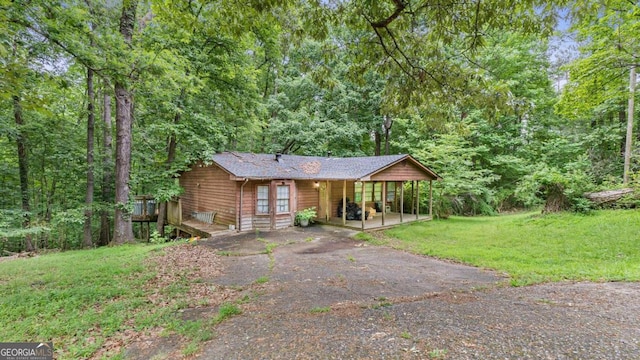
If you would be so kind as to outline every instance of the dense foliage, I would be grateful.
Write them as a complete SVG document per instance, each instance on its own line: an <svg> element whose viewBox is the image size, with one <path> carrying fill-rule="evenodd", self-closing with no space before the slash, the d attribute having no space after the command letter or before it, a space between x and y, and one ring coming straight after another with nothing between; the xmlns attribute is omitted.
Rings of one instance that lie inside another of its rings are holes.
<svg viewBox="0 0 640 360"><path fill-rule="evenodd" d="M433 7L424 1L248 1L90 2L0 1L0 252L37 248L73 248L131 240L132 233L122 232L133 194L152 194L162 201L181 192L172 178L190 163L217 151L229 150L317 155L330 151L337 156L410 153L445 178L434 185L436 216L488 214L547 203L558 209L588 210L582 192L621 185L627 117L628 73L636 58L635 40L640 34L637 5L622 1L543 2L534 0L465 2L444 1ZM562 88L552 81L558 72L558 60L547 45L561 8L568 9L579 51L559 69L570 75ZM632 186L640 169L636 144L631 163Z"/></svg>

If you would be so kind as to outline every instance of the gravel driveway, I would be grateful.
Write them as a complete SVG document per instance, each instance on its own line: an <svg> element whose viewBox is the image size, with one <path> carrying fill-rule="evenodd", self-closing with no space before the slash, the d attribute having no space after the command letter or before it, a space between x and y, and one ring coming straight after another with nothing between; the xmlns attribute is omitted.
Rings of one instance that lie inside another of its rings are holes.
<svg viewBox="0 0 640 360"><path fill-rule="evenodd" d="M229 319L216 327L214 339L205 344L199 358L212 359L640 359L640 283L559 283L516 288L508 286L508 279L497 273L367 244L351 238L352 231L316 226L310 228L234 236L210 240L206 244L229 256L222 258L223 274L210 281L223 286L249 289L252 282L268 280L259 293L251 294L252 300L242 305L243 314Z"/></svg>

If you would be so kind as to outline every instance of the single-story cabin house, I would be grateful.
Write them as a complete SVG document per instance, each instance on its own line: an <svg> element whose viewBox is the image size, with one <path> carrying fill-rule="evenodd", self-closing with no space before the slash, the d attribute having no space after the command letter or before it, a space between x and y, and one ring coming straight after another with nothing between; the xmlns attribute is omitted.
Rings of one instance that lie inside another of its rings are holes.
<svg viewBox="0 0 640 360"><path fill-rule="evenodd" d="M349 158L227 152L214 154L208 161L195 163L188 171L181 173L179 181L185 192L169 209L168 218L170 224L179 227L195 219L200 222L216 224L240 231L280 229L293 226L296 211L312 207L316 209L318 222L364 229L391 225L400 222L431 218L432 181L442 178L410 155L392 155ZM420 215L417 207L420 197L419 181L429 181L429 214ZM411 182L411 204L404 204L404 186L405 182ZM411 208L409 215L405 213L404 208Z"/></svg>

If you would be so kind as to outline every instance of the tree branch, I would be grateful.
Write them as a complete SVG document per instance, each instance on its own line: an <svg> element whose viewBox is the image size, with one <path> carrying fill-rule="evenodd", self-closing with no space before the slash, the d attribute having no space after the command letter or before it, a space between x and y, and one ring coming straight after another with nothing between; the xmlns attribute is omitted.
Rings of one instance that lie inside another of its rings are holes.
<svg viewBox="0 0 640 360"><path fill-rule="evenodd" d="M476 5L475 17L474 32L473 40L471 46L472 49L475 48L477 39L478 39L478 33L480 10L480 6L481 0L477 0Z"/></svg>
<svg viewBox="0 0 640 360"><path fill-rule="evenodd" d="M404 67L399 61L399 60L394 57L391 51L389 51L383 38L379 31L379 29L374 27L374 31L378 38L379 39L379 43L382 47L384 52L388 57L392 59L401 70L401 71L410 77L415 79L413 74Z"/></svg>
<svg viewBox="0 0 640 360"><path fill-rule="evenodd" d="M404 0L394 0L394 2L396 6L395 11L390 16L385 19L375 22L370 22L371 26L375 28L385 28L390 24L396 19L397 19L406 7L407 5Z"/></svg>
<svg viewBox="0 0 640 360"><path fill-rule="evenodd" d="M8 21L15 24L25 28L33 31L59 47L88 69L90 69L102 78L106 78L105 77L104 73L99 69L90 64L89 60L84 58L74 51L67 46L59 40L53 37L48 33L38 28L27 22L25 22L15 19L11 19Z"/></svg>

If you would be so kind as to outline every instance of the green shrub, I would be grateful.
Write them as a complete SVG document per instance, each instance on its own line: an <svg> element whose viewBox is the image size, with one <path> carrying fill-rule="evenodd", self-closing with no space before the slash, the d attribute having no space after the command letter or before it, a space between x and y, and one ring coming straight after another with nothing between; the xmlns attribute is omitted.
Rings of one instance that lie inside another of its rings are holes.
<svg viewBox="0 0 640 360"><path fill-rule="evenodd" d="M592 205L583 196L584 193L593 189L593 183L590 176L586 173L584 160L578 162L569 164L563 169L543 165L541 168L529 175L525 176L516 189L516 197L526 205L533 206L544 203L544 208L543 212L548 213L566 210L572 210L578 212L587 212L592 209Z"/></svg>

